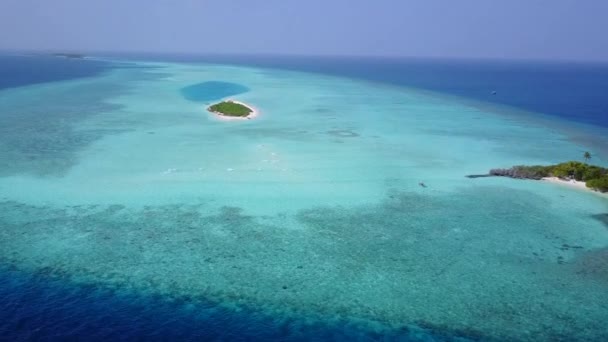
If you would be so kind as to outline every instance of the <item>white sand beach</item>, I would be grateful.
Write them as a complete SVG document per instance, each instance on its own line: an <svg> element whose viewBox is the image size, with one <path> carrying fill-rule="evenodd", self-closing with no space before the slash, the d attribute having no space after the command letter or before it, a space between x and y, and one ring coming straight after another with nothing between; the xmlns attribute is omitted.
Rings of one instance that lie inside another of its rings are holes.
<svg viewBox="0 0 608 342"><path fill-rule="evenodd" d="M573 180L567 179L563 179L556 177L545 177L541 179L541 180L574 188L582 190L590 191L599 195L608 197L608 194L597 191L586 186L586 182L582 181Z"/></svg>
<svg viewBox="0 0 608 342"><path fill-rule="evenodd" d="M545 177L541 179L544 181L560 184L576 188L588 190L594 191L593 190L586 187L586 183L582 181L563 179L556 177Z"/></svg>

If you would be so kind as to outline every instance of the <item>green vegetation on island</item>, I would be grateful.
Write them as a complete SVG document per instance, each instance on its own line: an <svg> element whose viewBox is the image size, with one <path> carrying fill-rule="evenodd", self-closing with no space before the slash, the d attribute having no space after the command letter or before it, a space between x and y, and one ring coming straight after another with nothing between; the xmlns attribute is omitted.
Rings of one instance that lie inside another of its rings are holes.
<svg viewBox="0 0 608 342"><path fill-rule="evenodd" d="M466 177L473 178L495 176L501 176L520 179L530 179L539 180L546 177L555 177L566 180L573 180L585 182L586 186L591 189L602 192L608 192L608 168L591 165L582 162L572 161L546 166L540 165L529 166L521 165L506 169L493 169L486 175L471 175ZM588 162L591 158L591 153L585 152L583 158Z"/></svg>
<svg viewBox="0 0 608 342"><path fill-rule="evenodd" d="M254 111L251 108L239 103L231 101L225 101L212 105L207 109L214 113L221 115L235 117L246 117Z"/></svg>

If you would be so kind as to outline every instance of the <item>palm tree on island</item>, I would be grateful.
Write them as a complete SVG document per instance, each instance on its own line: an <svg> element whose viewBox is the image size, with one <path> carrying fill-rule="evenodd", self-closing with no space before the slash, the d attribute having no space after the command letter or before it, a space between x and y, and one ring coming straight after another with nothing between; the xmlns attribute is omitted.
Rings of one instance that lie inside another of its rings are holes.
<svg viewBox="0 0 608 342"><path fill-rule="evenodd" d="M586 151L585 153L584 151L584 156L583 156L585 160L585 162L588 162L592 157L590 153L591 152Z"/></svg>

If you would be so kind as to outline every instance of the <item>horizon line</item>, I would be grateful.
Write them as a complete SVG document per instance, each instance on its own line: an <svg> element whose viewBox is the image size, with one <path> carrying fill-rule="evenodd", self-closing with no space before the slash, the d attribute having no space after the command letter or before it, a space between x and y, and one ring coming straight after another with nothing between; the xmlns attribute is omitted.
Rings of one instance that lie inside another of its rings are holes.
<svg viewBox="0 0 608 342"><path fill-rule="evenodd" d="M295 58L299 57L308 58L358 58L362 59L429 60L475 61L495 61L528 62L569 63L577 63L608 64L608 59L586 59L564 58L526 57L506 57L484 56L459 56L407 55L387 54L383 55L373 54L358 54L308 53L264 52L247 53L233 52L220 52L148 51L124 50L89 50L85 49L81 50L71 49L24 49L0 48L0 54L23 54L48 55L60 53L80 54L92 57L105 57L107 55L156 56L215 57L237 57L241 56L256 57L276 57Z"/></svg>

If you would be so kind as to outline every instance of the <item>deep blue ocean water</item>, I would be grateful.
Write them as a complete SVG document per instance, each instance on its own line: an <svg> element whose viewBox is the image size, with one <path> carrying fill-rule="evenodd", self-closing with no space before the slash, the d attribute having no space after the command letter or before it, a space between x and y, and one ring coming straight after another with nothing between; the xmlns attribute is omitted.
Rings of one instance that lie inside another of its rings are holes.
<svg viewBox="0 0 608 342"><path fill-rule="evenodd" d="M70 284L61 275L31 274L0 266L0 341L72 340L85 341L122 341L126 340L153 341L253 341L297 341L326 340L339 341L388 340L419 341L424 340L445 341L454 340L454 336L439 331L402 329L389 335L376 333L365 329L352 322L342 321L331 324L314 323L278 317L271 318L246 310L236 312L203 300L188 298L167 299L159 296L147 296L131 292L86 285Z"/></svg>
<svg viewBox="0 0 608 342"><path fill-rule="evenodd" d="M0 54L0 89L10 88L32 84L65 80L83 77L93 77L111 68L111 64L106 62L90 60L83 60L60 57L40 55L23 56L15 55L4 55Z"/></svg>
<svg viewBox="0 0 608 342"><path fill-rule="evenodd" d="M149 59L172 61L225 63L312 72L360 79L423 89L470 99L510 106L525 110L559 117L559 118L608 128L608 63L590 63L558 61L488 60L456 60L401 58L324 57L268 56L191 56L149 55Z"/></svg>
<svg viewBox="0 0 608 342"><path fill-rule="evenodd" d="M303 71L355 78L424 89L471 99L511 106L525 110L555 116L564 119L608 128L608 63L555 62L495 60L454 60L398 58L322 57L272 56L199 56L177 55L128 55L120 54L113 57L168 61L221 63ZM123 65L95 60L81 60L47 56L21 56L0 54L0 89L30 84L57 81L74 78L94 76L113 67L127 67ZM235 95L246 90L223 85L221 93L228 92L226 96ZM194 89L190 89L187 96L194 96Z"/></svg>
<svg viewBox="0 0 608 342"><path fill-rule="evenodd" d="M304 324L296 320L262 316L247 310L237 313L200 300L194 302L187 298L169 300L121 291L74 284L60 275L32 274L4 267L0 259L0 341L73 339L77 340L344 340L455 340L457 333L437 330L417 331L407 330L396 332L391 336L381 336L348 322ZM608 127L608 65L594 64L522 62L456 61L337 58L256 57L216 57L153 56L149 58L176 61L200 61L221 62L324 73L401 85L413 86L463 97L509 105L570 120ZM48 57L0 56L0 89L97 75L115 66L106 62ZM242 90L231 88L228 84L220 97L235 94Z"/></svg>

